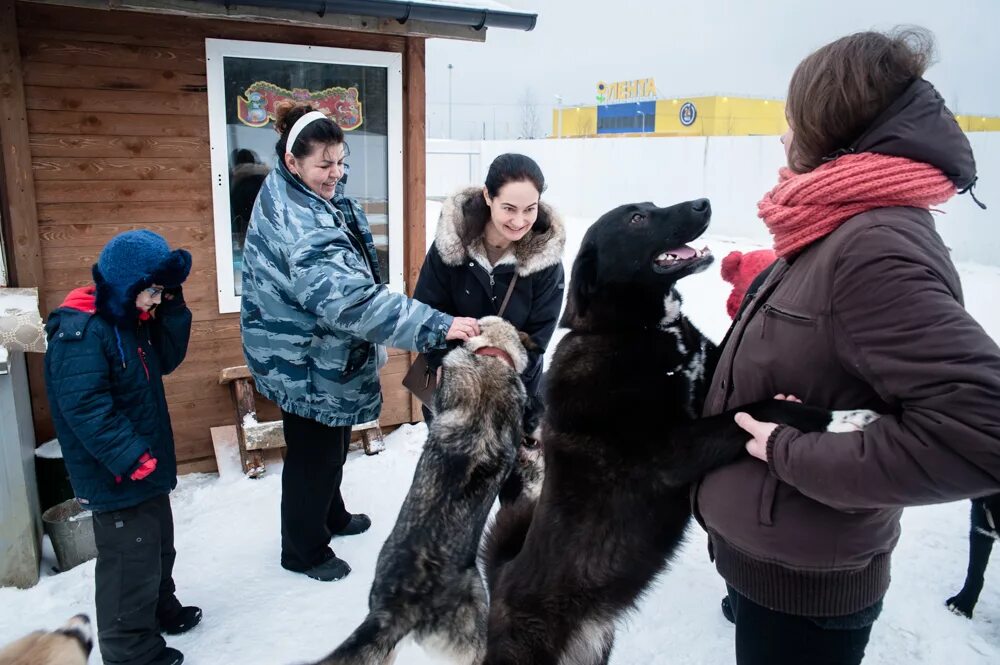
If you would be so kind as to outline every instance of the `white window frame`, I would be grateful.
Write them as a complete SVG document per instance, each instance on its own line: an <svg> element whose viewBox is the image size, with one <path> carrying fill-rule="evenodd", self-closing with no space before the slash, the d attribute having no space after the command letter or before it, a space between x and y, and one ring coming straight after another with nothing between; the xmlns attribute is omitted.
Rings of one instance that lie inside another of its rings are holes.
<svg viewBox="0 0 1000 665"><path fill-rule="evenodd" d="M241 298L235 294L233 262L225 88L224 81L224 57L233 57L257 59L384 67L387 71L388 116L387 121L388 210L389 288L393 291L405 293L403 261L404 254L403 131L402 53L249 41L206 39L207 84L213 194L214 231L219 307L220 313L239 312Z"/></svg>

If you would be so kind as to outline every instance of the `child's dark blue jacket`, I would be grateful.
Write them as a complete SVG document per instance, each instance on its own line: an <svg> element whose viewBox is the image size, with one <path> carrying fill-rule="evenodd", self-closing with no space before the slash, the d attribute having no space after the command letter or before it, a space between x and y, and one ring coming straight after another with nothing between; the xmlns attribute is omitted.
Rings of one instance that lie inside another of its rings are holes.
<svg viewBox="0 0 1000 665"><path fill-rule="evenodd" d="M189 341L192 317L179 287L167 292L174 295L156 308L154 317L144 321L132 320L115 323L97 313L94 286L71 291L65 302L50 315L46 328L49 344L45 359L45 379L53 419L74 491L82 506L99 512L133 506L157 495L168 493L176 486L176 461L173 436L161 377L173 371L184 359ZM158 460L155 471L143 480L133 481L129 477L146 451Z"/></svg>

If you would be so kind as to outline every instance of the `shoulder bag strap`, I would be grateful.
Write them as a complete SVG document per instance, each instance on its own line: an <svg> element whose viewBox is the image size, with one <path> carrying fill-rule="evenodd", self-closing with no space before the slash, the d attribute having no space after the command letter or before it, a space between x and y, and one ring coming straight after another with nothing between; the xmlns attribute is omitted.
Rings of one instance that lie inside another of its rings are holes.
<svg viewBox="0 0 1000 665"><path fill-rule="evenodd" d="M510 299L519 275L515 270L497 315L498 316L502 317Z"/></svg>

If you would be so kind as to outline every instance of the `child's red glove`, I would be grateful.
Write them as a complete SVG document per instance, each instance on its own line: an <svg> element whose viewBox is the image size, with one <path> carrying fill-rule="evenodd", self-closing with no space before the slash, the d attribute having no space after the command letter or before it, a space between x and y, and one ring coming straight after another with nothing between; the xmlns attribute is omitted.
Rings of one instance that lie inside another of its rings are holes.
<svg viewBox="0 0 1000 665"><path fill-rule="evenodd" d="M134 481L143 480L156 470L157 463L157 459L152 457L147 451L139 459L139 466L129 477Z"/></svg>

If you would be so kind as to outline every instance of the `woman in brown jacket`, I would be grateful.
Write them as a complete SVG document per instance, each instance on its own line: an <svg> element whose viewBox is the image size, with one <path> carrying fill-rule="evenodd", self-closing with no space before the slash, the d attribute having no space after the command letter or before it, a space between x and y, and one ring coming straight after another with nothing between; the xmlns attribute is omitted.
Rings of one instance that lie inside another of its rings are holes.
<svg viewBox="0 0 1000 665"><path fill-rule="evenodd" d="M739 665L859 664L889 583L890 555L899 537L901 508L994 493L1000 488L1000 349L963 308L960 280L928 210L975 184L975 164L969 142L934 87L921 78L931 58L931 35L913 30L891 35L869 32L847 36L820 49L801 62L791 80L787 103L789 131L782 139L789 160L778 184L759 204L760 215L773 233L778 262L735 321L720 358L706 402L705 416L778 394L793 394L807 403L836 409L867 408L886 414L862 432L811 434L741 416L736 419L752 435L746 459L708 474L693 492L695 515L706 529L717 568L727 583L736 629L736 654Z"/></svg>

